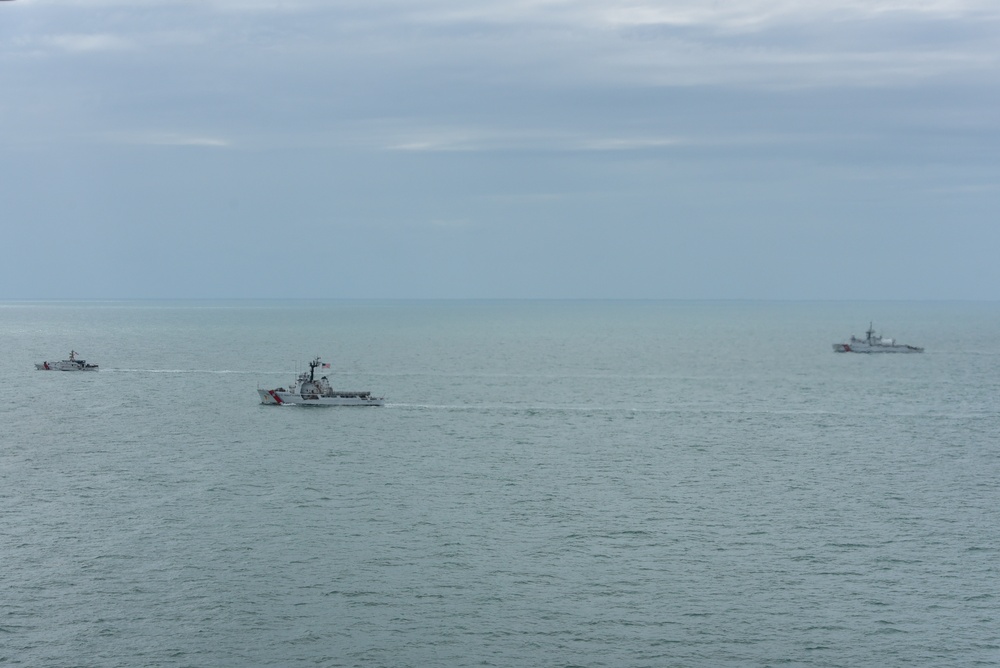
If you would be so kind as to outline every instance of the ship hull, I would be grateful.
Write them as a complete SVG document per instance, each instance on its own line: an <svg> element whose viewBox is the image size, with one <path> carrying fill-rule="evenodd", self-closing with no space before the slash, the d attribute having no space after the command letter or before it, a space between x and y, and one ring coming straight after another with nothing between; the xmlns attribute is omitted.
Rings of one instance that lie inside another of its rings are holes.
<svg viewBox="0 0 1000 668"><path fill-rule="evenodd" d="M330 396L311 394L305 394L257 389L262 404L269 405L333 406L383 406L384 402L382 398L372 397L366 392L340 392Z"/></svg>
<svg viewBox="0 0 1000 668"><path fill-rule="evenodd" d="M872 354L877 353L923 353L923 348L905 345L870 345L863 342L849 344L843 343L833 344L833 349L835 352Z"/></svg>
<svg viewBox="0 0 1000 668"><path fill-rule="evenodd" d="M847 352L867 354L874 353L922 353L924 349L920 347L897 343L894 339L882 337L876 333L871 322L863 340L852 335L847 343L833 343L834 352Z"/></svg>
<svg viewBox="0 0 1000 668"><path fill-rule="evenodd" d="M57 362L55 363L35 363L36 370L57 371L98 371L98 365L84 365L82 366L73 362Z"/></svg>

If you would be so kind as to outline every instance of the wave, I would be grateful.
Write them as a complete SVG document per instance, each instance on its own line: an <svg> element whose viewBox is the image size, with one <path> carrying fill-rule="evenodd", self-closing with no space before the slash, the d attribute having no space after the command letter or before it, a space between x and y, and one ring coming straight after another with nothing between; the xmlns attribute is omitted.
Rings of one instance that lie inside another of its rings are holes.
<svg viewBox="0 0 1000 668"><path fill-rule="evenodd" d="M284 371L237 370L221 369L149 369L127 368L106 368L102 367L101 372L126 373L179 374L202 374L263 376L272 375L292 375L292 372Z"/></svg>

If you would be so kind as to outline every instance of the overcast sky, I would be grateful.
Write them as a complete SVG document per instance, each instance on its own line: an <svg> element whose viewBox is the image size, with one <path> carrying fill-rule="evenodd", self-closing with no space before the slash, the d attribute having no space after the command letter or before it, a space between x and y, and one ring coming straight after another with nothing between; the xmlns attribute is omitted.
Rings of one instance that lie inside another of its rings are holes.
<svg viewBox="0 0 1000 668"><path fill-rule="evenodd" d="M993 0L285 0L12 0L0 5L0 299L290 297L370 298L1000 299L1000 3Z"/></svg>

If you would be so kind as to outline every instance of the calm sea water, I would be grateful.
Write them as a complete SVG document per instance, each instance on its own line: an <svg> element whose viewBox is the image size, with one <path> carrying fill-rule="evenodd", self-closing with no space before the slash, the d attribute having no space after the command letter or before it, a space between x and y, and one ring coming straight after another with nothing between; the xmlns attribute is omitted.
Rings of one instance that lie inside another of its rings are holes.
<svg viewBox="0 0 1000 668"><path fill-rule="evenodd" d="M50 302L0 304L0 373L7 391L0 418L0 664L30 666L951 666L1000 664L1000 304L955 303L551 302ZM261 407L255 389L283 385L315 354L332 363L336 387L385 395L385 408ZM830 344L863 332L871 319L888 336L927 348L925 355L835 355ZM102 368L97 374L35 372L35 361L63 359L72 347Z"/></svg>

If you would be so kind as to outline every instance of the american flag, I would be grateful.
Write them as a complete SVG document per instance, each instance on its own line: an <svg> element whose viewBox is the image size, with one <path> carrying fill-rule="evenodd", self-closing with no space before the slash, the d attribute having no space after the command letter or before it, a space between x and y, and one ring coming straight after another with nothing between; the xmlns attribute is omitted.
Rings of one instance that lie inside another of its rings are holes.
<svg viewBox="0 0 1000 668"><path fill-rule="evenodd" d="M330 368L331 365L328 363L323 363L322 366L323 369L327 369Z"/></svg>

